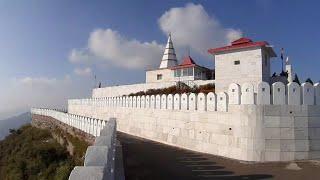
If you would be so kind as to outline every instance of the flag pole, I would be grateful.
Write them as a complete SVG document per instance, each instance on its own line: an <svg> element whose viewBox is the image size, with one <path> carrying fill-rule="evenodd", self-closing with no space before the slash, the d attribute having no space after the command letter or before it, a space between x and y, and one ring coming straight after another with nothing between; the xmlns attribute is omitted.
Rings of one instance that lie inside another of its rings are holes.
<svg viewBox="0 0 320 180"><path fill-rule="evenodd" d="M282 62L281 60L282 64L282 72L284 72L284 48L281 48L281 58Z"/></svg>

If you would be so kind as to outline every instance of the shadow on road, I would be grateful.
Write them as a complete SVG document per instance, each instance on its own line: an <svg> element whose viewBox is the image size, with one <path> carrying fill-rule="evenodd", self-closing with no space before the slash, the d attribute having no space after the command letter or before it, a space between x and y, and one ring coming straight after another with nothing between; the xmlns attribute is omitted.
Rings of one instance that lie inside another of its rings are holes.
<svg viewBox="0 0 320 180"><path fill-rule="evenodd" d="M204 154L191 151L170 146L139 138L123 133L118 133L118 138L122 144L123 150L124 167L125 171L126 180L196 180L201 179L202 180L216 179L271 179L273 175L262 174L237 175L222 165L212 160L213 155Z"/></svg>

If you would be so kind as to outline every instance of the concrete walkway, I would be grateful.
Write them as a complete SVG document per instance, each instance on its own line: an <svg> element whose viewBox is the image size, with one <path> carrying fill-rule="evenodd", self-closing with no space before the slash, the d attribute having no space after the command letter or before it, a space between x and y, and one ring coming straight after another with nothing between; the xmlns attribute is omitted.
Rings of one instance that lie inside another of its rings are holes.
<svg viewBox="0 0 320 180"><path fill-rule="evenodd" d="M118 140L121 141L123 149L124 167L126 176L126 180L170 180L213 179L272 179L273 176L268 174L257 174L239 175L242 173L236 173L225 166L226 164L222 161L227 161L227 160L210 155L177 148L129 135L122 133L118 133ZM240 163L228 160L228 164L235 163L233 166Z"/></svg>
<svg viewBox="0 0 320 180"><path fill-rule="evenodd" d="M281 180L285 179L296 180L302 179L305 180L309 180L319 179L320 175L320 160L293 162L270 163L248 164L240 163L239 161L227 159L207 154L200 153L170 146L122 133L118 133L118 138L122 144L123 150L124 168L126 180L195 180L236 179L277 179Z"/></svg>

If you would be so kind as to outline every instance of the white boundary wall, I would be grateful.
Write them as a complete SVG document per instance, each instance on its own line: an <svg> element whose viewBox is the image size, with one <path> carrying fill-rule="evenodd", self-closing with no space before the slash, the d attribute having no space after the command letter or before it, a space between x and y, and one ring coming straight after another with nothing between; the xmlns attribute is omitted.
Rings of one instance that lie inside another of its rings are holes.
<svg viewBox="0 0 320 180"><path fill-rule="evenodd" d="M284 161L310 159L316 159L320 158L320 106L314 106L300 105L296 106L284 105L229 105L227 112L222 111L178 110L117 107L99 107L92 105L79 104L69 106L69 112L97 118L103 118L116 117L119 131L171 145L179 147L212 154L245 161L255 161L259 162L270 161Z"/></svg>
<svg viewBox="0 0 320 180"><path fill-rule="evenodd" d="M172 94L168 95L162 94L163 95L131 96L125 96L105 97L89 99L74 99L68 101L68 105L87 104L93 104L106 105L112 107L132 107L158 109L171 109L211 111L227 111L229 105L237 105L241 104L246 105L270 105L268 104L277 105L320 105L320 97L319 83L313 86L309 83L305 83L300 86L296 83L290 83L286 86L280 82L273 83L272 88L266 83L261 81L255 90L253 85L249 83L245 83L241 86L232 82L227 93L222 92L218 94L212 93L199 95L204 99L202 100L198 99L199 94Z"/></svg>
<svg viewBox="0 0 320 180"><path fill-rule="evenodd" d="M268 83L262 82L255 89L249 82L242 85L232 84L229 88L228 93L190 94L178 94L143 96L132 97L122 96L69 100L67 109L70 113L97 118L117 117L118 130L127 133L171 145L193 150L246 161L283 161L320 158L320 121L319 84L313 85L307 83L302 86L291 82L288 86L278 82L270 87ZM126 106L126 99L140 99L140 103L147 105L139 107ZM118 99L117 104L113 103L112 99Z"/></svg>

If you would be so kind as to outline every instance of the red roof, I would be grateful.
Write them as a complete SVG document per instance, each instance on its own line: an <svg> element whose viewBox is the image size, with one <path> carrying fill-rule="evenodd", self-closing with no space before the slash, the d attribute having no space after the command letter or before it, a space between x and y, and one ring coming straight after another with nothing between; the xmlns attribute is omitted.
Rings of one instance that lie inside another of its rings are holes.
<svg viewBox="0 0 320 180"><path fill-rule="evenodd" d="M245 48L256 47L261 47L269 45L268 42L264 41L254 42L252 40L248 38L241 38L237 40L236 40L231 43L231 45L222 47L209 49L208 52L211 54L213 54L226 51L236 50Z"/></svg>
<svg viewBox="0 0 320 180"><path fill-rule="evenodd" d="M191 67L197 66L197 65L194 61L190 56L188 56L183 59L181 64L177 66L170 68L173 69L177 69Z"/></svg>
<svg viewBox="0 0 320 180"><path fill-rule="evenodd" d="M182 63L179 65L189 65L194 64L195 65L196 64L193 59L189 56L188 56L184 58Z"/></svg>

